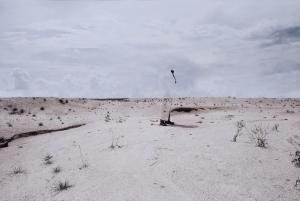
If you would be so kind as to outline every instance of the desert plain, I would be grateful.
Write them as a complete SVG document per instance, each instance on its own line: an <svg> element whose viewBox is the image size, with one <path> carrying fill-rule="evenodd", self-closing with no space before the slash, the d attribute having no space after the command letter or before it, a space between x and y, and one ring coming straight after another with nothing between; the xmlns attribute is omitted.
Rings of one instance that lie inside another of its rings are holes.
<svg viewBox="0 0 300 201"><path fill-rule="evenodd" d="M0 201L7 201L148 201L282 201L300 201L300 193L300 147L300 99L258 98L237 98L233 97L213 98L172 98L171 120L176 124L172 126L159 126L162 99L157 98L135 99L100 99L31 97L29 98L0 98L0 186Z"/></svg>

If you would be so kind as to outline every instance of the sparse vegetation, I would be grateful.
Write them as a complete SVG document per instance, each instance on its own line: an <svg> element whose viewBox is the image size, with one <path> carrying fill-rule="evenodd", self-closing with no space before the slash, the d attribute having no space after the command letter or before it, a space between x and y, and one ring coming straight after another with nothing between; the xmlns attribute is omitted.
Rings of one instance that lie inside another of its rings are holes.
<svg viewBox="0 0 300 201"><path fill-rule="evenodd" d="M87 163L83 163L79 168L80 170L84 169L88 167L88 164Z"/></svg>
<svg viewBox="0 0 300 201"><path fill-rule="evenodd" d="M74 186L72 185L66 180L64 182L60 181L54 186L54 191L59 192L66 190L67 190L72 187Z"/></svg>
<svg viewBox="0 0 300 201"><path fill-rule="evenodd" d="M52 161L53 157L53 156L49 154L45 156L44 159L44 163L45 165L49 165L53 164L53 159Z"/></svg>
<svg viewBox="0 0 300 201"><path fill-rule="evenodd" d="M61 99L57 100L60 102L58 103L64 104L68 104L69 101L67 100Z"/></svg>
<svg viewBox="0 0 300 201"><path fill-rule="evenodd" d="M85 159L82 152L81 147L79 144L78 146L80 153L81 160L82 164L79 168L81 170L88 167L88 163L86 159L85 161Z"/></svg>
<svg viewBox="0 0 300 201"><path fill-rule="evenodd" d="M14 167L12 173L11 172L12 175L25 174L26 172L23 168L19 166L20 167Z"/></svg>
<svg viewBox="0 0 300 201"><path fill-rule="evenodd" d="M12 115L15 114L19 114L20 115L25 113L25 110L24 109L20 109L20 111L18 108L14 107L15 108L10 107L8 108L12 108L10 113L8 113Z"/></svg>
<svg viewBox="0 0 300 201"><path fill-rule="evenodd" d="M242 119L241 121L239 121L236 123L237 129L236 133L233 138L233 142L236 142L238 136L242 134L241 133L242 129L245 127L245 123Z"/></svg>
<svg viewBox="0 0 300 201"><path fill-rule="evenodd" d="M272 129L273 131L278 132L279 132L278 127L279 129L279 124L275 124Z"/></svg>
<svg viewBox="0 0 300 201"><path fill-rule="evenodd" d="M255 127L251 129L249 133L250 135L250 139L254 141L257 146L262 148L266 148L267 142L267 137L268 133L266 129L261 126L255 126Z"/></svg>
<svg viewBox="0 0 300 201"><path fill-rule="evenodd" d="M13 108L11 114L16 114L18 110L17 108Z"/></svg>
<svg viewBox="0 0 300 201"><path fill-rule="evenodd" d="M296 167L300 168L300 152L298 149L295 153L295 154L293 158L292 162L295 166Z"/></svg>
<svg viewBox="0 0 300 201"><path fill-rule="evenodd" d="M105 122L109 122L111 120L110 116L110 112L108 111L105 117Z"/></svg>
<svg viewBox="0 0 300 201"><path fill-rule="evenodd" d="M113 150L114 149L118 148L119 149L123 147L124 146L119 145L118 142L120 137L114 138L112 135L112 141L110 146L108 147Z"/></svg>
<svg viewBox="0 0 300 201"><path fill-rule="evenodd" d="M57 174L61 172L61 168L58 166L53 169L53 173Z"/></svg>

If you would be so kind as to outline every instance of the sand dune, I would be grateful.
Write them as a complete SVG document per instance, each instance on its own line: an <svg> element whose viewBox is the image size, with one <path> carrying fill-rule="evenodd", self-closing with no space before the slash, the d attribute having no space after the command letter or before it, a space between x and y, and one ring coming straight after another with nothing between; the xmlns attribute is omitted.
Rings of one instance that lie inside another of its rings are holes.
<svg viewBox="0 0 300 201"><path fill-rule="evenodd" d="M241 99L229 97L225 98L178 98L173 100L173 106L172 119L176 125L164 127L159 125L161 99L69 99L47 98L12 98L0 99L0 144L8 143L8 147L0 148L0 201L46 200L111 201L169 200L173 201L204 200L224 200L228 201L251 200L282 200L295 201L300 199L300 192L300 165L296 151L300 149L300 99ZM243 126L238 134L237 122L242 122ZM263 132L264 136L255 135L255 130ZM264 148L258 141L259 136L263 138Z"/></svg>

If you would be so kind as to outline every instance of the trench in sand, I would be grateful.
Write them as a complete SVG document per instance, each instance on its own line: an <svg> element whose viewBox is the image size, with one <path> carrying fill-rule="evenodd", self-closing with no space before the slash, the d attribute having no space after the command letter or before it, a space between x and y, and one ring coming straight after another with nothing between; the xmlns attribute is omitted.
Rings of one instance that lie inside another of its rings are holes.
<svg viewBox="0 0 300 201"><path fill-rule="evenodd" d="M8 147L8 143L14 140L21 138L33 136L45 134L55 132L68 130L81 127L82 126L87 125L85 124L78 124L74 125L62 128L56 129L39 130L27 132L16 134L14 135L10 138L6 139L2 139L2 141L0 143L0 148Z"/></svg>

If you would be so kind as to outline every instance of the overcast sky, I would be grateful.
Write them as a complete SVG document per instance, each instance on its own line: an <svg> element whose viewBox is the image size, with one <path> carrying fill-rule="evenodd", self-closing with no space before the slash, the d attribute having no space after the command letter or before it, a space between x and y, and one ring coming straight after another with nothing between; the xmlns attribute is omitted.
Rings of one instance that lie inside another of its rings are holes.
<svg viewBox="0 0 300 201"><path fill-rule="evenodd" d="M172 89L171 94L175 96L227 96L250 97L300 97L300 0L136 0L5 0L0 0L0 97L21 96L101 97L161 97L166 95L166 86L171 68L175 69L178 82Z"/></svg>

